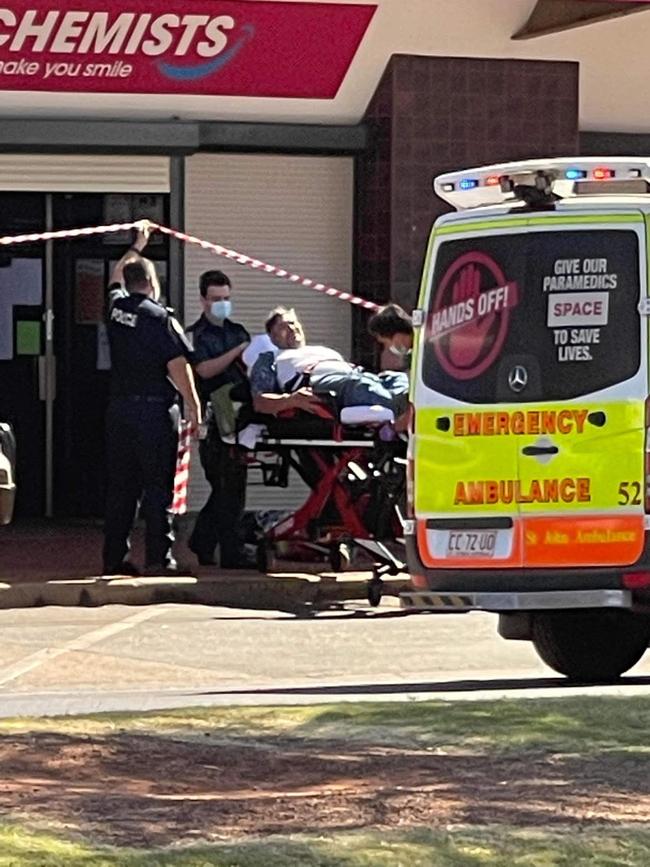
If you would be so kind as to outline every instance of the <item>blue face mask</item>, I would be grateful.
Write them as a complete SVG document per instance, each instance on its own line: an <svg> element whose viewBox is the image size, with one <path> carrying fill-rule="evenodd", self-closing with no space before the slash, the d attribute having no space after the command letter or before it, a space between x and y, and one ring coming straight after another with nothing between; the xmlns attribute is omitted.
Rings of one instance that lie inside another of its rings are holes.
<svg viewBox="0 0 650 867"><path fill-rule="evenodd" d="M222 321L230 317L232 310L232 304L230 300L227 299L218 301L212 303L210 310L212 316L216 319Z"/></svg>

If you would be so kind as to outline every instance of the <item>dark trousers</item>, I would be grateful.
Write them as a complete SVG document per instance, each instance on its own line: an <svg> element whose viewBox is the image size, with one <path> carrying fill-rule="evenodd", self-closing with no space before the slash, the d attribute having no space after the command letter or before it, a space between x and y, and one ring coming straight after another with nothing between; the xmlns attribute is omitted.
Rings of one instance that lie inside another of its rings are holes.
<svg viewBox="0 0 650 867"><path fill-rule="evenodd" d="M242 556L241 523L245 507L247 468L242 448L222 442L215 430L211 426L207 438L199 443L200 460L207 480L211 487L211 494L197 518L189 543L190 549L202 559L211 560L214 556L216 545L220 544L220 565L224 568L235 567Z"/></svg>
<svg viewBox="0 0 650 867"><path fill-rule="evenodd" d="M156 402L143 398L137 399L122 398L110 400L107 415L107 468L108 472L103 559L105 572L118 571L129 551L129 537L136 515L138 503L141 499L141 513L145 521L145 556L147 566L165 565L171 557L171 547L174 540L170 509L173 499L173 487L178 441L178 407L169 407L168 402Z"/></svg>

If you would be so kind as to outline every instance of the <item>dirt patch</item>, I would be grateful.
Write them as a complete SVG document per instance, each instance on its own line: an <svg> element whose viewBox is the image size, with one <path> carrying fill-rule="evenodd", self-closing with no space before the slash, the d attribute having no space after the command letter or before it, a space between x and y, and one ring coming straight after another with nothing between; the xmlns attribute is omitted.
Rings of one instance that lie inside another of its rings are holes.
<svg viewBox="0 0 650 867"><path fill-rule="evenodd" d="M154 735L119 734L93 738L58 734L31 734L0 737L0 811L60 823L103 842L126 846L160 846L199 839L220 839L273 833L320 832L361 828L446 827L459 824L501 823L518 826L646 821L650 812L650 781L645 763L627 753L611 753L591 758L537 752L524 755L489 756L425 750L405 750L353 743L274 740L264 744L218 743L206 736L204 740L185 741Z"/></svg>

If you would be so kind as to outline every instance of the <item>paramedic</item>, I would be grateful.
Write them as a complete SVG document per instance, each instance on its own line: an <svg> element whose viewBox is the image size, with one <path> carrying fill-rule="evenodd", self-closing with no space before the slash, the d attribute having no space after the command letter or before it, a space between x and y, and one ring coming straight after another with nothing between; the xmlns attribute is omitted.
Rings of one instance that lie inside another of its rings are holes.
<svg viewBox="0 0 650 867"><path fill-rule="evenodd" d="M380 370L385 371L404 371L409 369L413 344L413 337L414 331L412 321L406 312L398 305L390 303L371 317L368 323L368 330L381 347Z"/></svg>
<svg viewBox="0 0 650 867"><path fill-rule="evenodd" d="M111 393L107 414L107 453L108 473L103 560L104 574L138 575L138 569L128 560L129 538L140 497L146 526L145 539L146 572L157 575L176 572L178 568L172 554L173 534L171 508L180 414L178 403L179 392L184 401L186 416L195 430L200 422L200 407L187 357L190 349L180 325L159 302L160 290L153 263L140 255L148 241L149 229L144 223L133 246L114 268L109 288L107 326L112 362Z"/></svg>
<svg viewBox="0 0 650 867"><path fill-rule="evenodd" d="M199 286L202 315L187 331L193 346L193 361L206 418L207 436L199 442L200 459L211 490L209 497L198 517L188 544L201 565L215 565L215 546L220 546L220 567L227 569L246 568L253 564L246 562L240 537L240 527L244 512L247 475L246 455L243 449L222 439L229 432L224 428L227 411L232 412L233 402L251 404L250 392L242 355L251 340L244 326L232 321L231 281L222 271L212 270L201 274Z"/></svg>
<svg viewBox="0 0 650 867"><path fill-rule="evenodd" d="M262 353L255 363L250 376L255 412L274 415L289 409L299 409L315 414L322 403L318 396L333 395L339 410L347 406L378 405L390 408L397 419L406 413L408 402L408 379L405 373L393 373L386 379L346 362L338 352L327 347L306 344L302 326L294 310L287 310L266 323L272 342L281 350L276 356L272 352Z"/></svg>

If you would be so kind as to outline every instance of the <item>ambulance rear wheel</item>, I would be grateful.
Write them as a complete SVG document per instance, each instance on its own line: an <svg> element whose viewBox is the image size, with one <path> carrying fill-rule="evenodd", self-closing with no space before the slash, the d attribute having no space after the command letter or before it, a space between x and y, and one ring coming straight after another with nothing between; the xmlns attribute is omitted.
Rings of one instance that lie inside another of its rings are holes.
<svg viewBox="0 0 650 867"><path fill-rule="evenodd" d="M650 619L625 611L606 609L577 611L541 612L533 616L533 644L539 656L551 668L573 681L584 682L606 682L615 680L639 661L648 647L650 640Z"/></svg>

